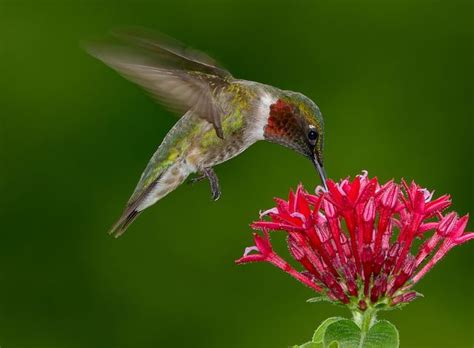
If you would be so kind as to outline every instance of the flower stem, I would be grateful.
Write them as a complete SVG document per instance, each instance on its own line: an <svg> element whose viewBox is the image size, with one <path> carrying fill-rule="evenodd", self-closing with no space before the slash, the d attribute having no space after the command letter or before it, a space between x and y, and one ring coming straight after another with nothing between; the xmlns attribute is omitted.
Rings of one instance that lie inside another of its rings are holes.
<svg viewBox="0 0 474 348"><path fill-rule="evenodd" d="M376 321L376 314L377 310L369 307L364 311L353 311L353 314L354 322L360 327L361 331L362 340L364 339L367 334L369 330Z"/></svg>

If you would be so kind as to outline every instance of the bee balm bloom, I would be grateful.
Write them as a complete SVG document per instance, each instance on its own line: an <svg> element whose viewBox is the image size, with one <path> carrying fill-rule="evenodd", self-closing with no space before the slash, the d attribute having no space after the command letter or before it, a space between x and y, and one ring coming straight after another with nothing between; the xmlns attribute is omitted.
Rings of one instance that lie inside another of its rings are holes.
<svg viewBox="0 0 474 348"><path fill-rule="evenodd" d="M338 183L328 180L328 193L318 190L315 195L307 193L300 184L295 193L290 191L288 200L276 199L276 207L263 213L269 219L255 222L250 226L261 233L254 233L255 246L247 248L244 255L235 263L268 262L281 269L312 289L333 301L345 304L358 311L365 311L368 307L382 309L409 302L416 298L417 294L412 288L450 249L474 238L474 233L464 233L469 216L460 217L454 212L443 214L444 210L450 206L451 200L447 194L433 200L433 194L413 182L409 185L404 181L400 184L390 181L382 186L375 177L371 179L364 173L353 180L345 179ZM288 248L293 258L302 266L303 270L299 271L282 258L273 250L270 239L270 231L284 231L288 236ZM416 239L423 241L418 248L413 245Z"/></svg>

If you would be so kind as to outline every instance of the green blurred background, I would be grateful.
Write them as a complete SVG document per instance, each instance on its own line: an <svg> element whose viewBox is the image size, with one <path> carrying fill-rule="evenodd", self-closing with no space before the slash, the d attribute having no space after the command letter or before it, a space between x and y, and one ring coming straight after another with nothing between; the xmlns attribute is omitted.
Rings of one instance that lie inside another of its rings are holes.
<svg viewBox="0 0 474 348"><path fill-rule="evenodd" d="M122 209L148 159L176 119L144 94L141 90L80 50L79 41L102 36L115 26L138 25L159 30L204 51L221 61L235 76L302 92L317 102L326 119L326 166L330 177L338 179L365 170L383 180L404 177L453 196L454 208L462 214L473 211L473 1L209 1L0 1L0 219L0 344L1 348L118 347L284 347L306 341L320 321L332 315L348 315L347 310L326 304L306 304L313 293L270 265L235 266L233 262L251 242L250 223L261 209L272 207L272 196L283 196L301 180L309 189L320 182L310 163L284 148L260 142L232 161L217 167L224 196L216 203L211 202L208 183L183 186L141 216L122 239L115 240L105 234ZM416 288L426 296L402 310L381 315L399 327L402 347L474 347L473 289L474 243L454 249Z"/></svg>

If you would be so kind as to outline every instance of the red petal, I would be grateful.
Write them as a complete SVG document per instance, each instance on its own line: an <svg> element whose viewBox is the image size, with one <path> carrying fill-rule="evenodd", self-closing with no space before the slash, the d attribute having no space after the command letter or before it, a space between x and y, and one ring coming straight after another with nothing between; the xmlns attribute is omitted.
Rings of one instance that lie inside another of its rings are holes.
<svg viewBox="0 0 474 348"><path fill-rule="evenodd" d="M355 204L359 196L360 186L360 176L356 176L352 184L349 192L347 196L350 203Z"/></svg>
<svg viewBox="0 0 474 348"><path fill-rule="evenodd" d="M259 233L254 233L254 238L255 244L258 249L263 256L265 256L272 252L272 248L268 234L267 232L263 237L258 234Z"/></svg>
<svg viewBox="0 0 474 348"><path fill-rule="evenodd" d="M374 220L375 218L375 202L373 198L370 198L366 205L365 205L362 216L363 217L363 221L368 222L370 222Z"/></svg>
<svg viewBox="0 0 474 348"><path fill-rule="evenodd" d="M330 197L334 204L340 207L342 207L344 203L344 199L342 195L339 191L336 185L332 180L329 179L325 182L327 183L329 194L330 192Z"/></svg>
<svg viewBox="0 0 474 348"><path fill-rule="evenodd" d="M256 262L261 262L266 261L265 257L261 256L263 255L255 254L251 254L253 255L244 256L234 262L237 264L240 264Z"/></svg>
<svg viewBox="0 0 474 348"><path fill-rule="evenodd" d="M251 224L251 228L261 230L265 229L272 230L279 230L291 232L303 232L305 228L298 226L290 225L282 223L263 221L258 221Z"/></svg>
<svg viewBox="0 0 474 348"><path fill-rule="evenodd" d="M307 221L311 216L311 210L305 196L305 194L301 184L298 187L296 194L296 211L297 211L304 215Z"/></svg>
<svg viewBox="0 0 474 348"><path fill-rule="evenodd" d="M425 210L426 215L432 215L442 211L451 205L450 195L444 195L431 202L427 203Z"/></svg>

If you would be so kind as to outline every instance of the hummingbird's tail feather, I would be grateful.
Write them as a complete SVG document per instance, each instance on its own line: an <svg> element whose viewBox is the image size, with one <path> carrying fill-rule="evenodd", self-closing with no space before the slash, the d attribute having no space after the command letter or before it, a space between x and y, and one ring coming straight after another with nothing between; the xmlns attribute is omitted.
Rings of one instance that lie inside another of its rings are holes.
<svg viewBox="0 0 474 348"><path fill-rule="evenodd" d="M144 208L140 208L140 204L145 200L156 185L161 177L160 176L155 180L147 187L134 199L132 195L132 200L128 203L124 211L118 220L109 231L109 234L114 236L116 238L120 237L124 233L128 227L139 215Z"/></svg>
<svg viewBox="0 0 474 348"><path fill-rule="evenodd" d="M133 209L130 211L126 210L119 219L114 225L109 232L109 234L114 236L116 238L120 237L126 230L131 223L138 217L141 212L137 210Z"/></svg>
<svg viewBox="0 0 474 348"><path fill-rule="evenodd" d="M164 168L152 182L148 184L145 184L149 176L144 175L138 185L134 193L130 199L124 211L121 216L109 232L109 233L117 238L121 236L132 222L138 217L141 212L155 203L178 187L186 179L189 174L186 168L183 168L179 163L175 163Z"/></svg>

